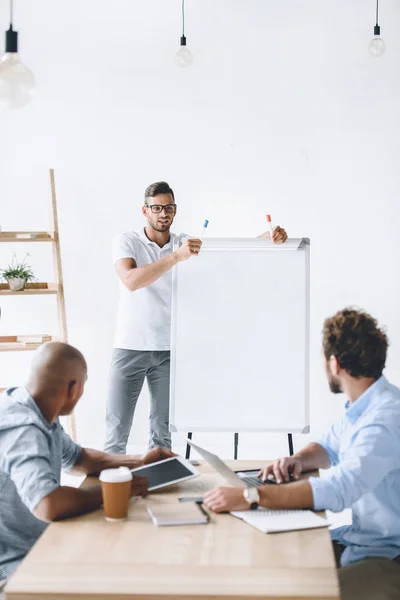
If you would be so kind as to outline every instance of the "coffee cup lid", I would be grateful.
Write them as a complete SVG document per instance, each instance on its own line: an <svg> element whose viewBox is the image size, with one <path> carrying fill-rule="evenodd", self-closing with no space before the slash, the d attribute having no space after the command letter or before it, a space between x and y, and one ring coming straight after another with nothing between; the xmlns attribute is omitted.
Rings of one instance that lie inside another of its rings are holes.
<svg viewBox="0 0 400 600"><path fill-rule="evenodd" d="M132 480L132 474L128 467L120 467L119 468L115 468L103 470L100 474L99 479L104 482L111 483L121 483L126 482Z"/></svg>

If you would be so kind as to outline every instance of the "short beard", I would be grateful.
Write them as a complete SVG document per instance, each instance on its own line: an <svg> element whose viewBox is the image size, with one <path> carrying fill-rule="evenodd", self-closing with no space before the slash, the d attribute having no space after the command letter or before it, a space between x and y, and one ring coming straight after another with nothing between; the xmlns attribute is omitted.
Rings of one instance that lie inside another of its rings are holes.
<svg viewBox="0 0 400 600"><path fill-rule="evenodd" d="M342 390L339 383L333 379L333 377L329 380L329 384L330 390L333 394L338 394L342 393Z"/></svg>
<svg viewBox="0 0 400 600"><path fill-rule="evenodd" d="M158 232L165 232L170 230L170 225L166 226L162 228L159 228L153 225L151 225L152 229L153 229Z"/></svg>
<svg viewBox="0 0 400 600"><path fill-rule="evenodd" d="M152 229L158 232L163 233L169 231L171 227L171 223L163 227L159 227L156 223L151 223L153 222L149 221L149 225L150 225Z"/></svg>

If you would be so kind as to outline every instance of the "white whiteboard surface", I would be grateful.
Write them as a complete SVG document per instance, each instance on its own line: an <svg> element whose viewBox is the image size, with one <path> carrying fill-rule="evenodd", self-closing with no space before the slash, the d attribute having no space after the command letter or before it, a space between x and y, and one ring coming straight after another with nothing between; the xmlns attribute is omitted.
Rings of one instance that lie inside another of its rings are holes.
<svg viewBox="0 0 400 600"><path fill-rule="evenodd" d="M205 239L199 255L177 265L173 272L170 421L170 431L208 431L247 432L252 431L309 432L309 239L290 239L283 246L274 245L266 239Z"/></svg>

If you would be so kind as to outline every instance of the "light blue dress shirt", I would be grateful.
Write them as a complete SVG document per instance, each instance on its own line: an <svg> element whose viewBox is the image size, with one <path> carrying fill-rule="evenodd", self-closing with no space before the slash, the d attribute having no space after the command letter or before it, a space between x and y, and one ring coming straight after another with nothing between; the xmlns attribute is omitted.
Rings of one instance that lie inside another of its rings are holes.
<svg viewBox="0 0 400 600"><path fill-rule="evenodd" d="M73 442L63 429L59 422L50 424L45 420L36 404L26 388L22 387L8 390L0 395L0 579L11 574L47 527L47 523L36 518L33 513L40 501L60 486L61 469L67 470L73 466L81 454L81 447Z"/></svg>
<svg viewBox="0 0 400 600"><path fill-rule="evenodd" d="M392 559L400 554L400 390L389 382L383 376L371 386L352 404L346 403L347 411L341 420L331 428L329 432L318 441L328 454L332 467L326 479L310 478L314 501L314 510L322 510L326 509L337 512L350 507L353 513L353 525L341 527L331 531L332 538L347 546L342 556L341 562L343 566L371 556L380 556Z"/></svg>

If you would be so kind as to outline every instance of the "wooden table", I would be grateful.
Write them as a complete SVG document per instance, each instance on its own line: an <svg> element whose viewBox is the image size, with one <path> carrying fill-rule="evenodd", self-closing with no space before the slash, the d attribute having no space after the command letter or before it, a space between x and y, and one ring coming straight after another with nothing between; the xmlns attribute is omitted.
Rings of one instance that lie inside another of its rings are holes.
<svg viewBox="0 0 400 600"><path fill-rule="evenodd" d="M297 599L306 600L339 599L339 591L333 554L328 529L323 529L277 534L264 534L228 514L212 515L209 525L159 528L153 525L146 511L147 504L173 502L180 496L200 495L215 486L223 483L220 476L210 467L204 465L200 466L201 477L150 495L146 500L141 499L131 505L129 518L126 522L107 523L101 510L78 518L51 524L8 584L6 592L6 600L128 600L207 600L221 598L225 600L273 599L280 600ZM231 461L236 469L257 468L261 462L247 461Z"/></svg>

